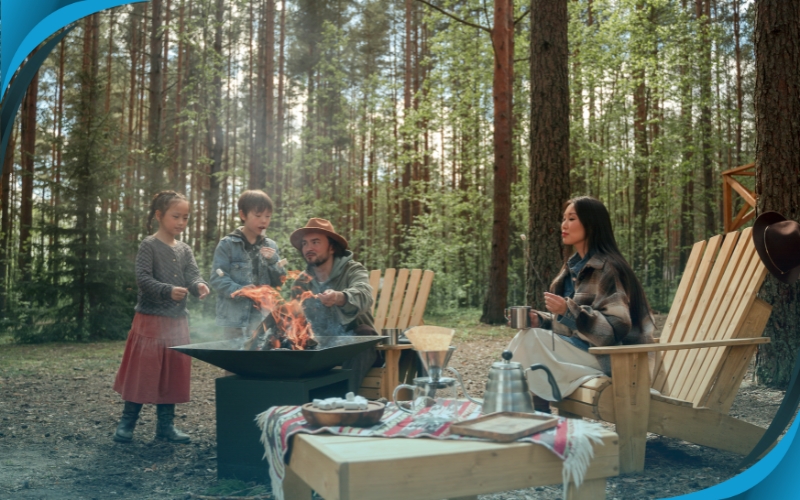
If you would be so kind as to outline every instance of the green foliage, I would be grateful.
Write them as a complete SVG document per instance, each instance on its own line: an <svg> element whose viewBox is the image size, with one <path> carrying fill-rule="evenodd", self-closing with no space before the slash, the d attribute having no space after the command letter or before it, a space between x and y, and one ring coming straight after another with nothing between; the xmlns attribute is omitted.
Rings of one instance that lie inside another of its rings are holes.
<svg viewBox="0 0 800 500"><path fill-rule="evenodd" d="M373 0L287 0L285 41L284 112L281 165L254 165L254 153L264 142L254 127L264 63L259 57L264 2L244 0L225 3L222 57L213 48L215 1L172 2L168 23L162 124L157 149L148 146L149 23L140 4L101 14L94 73L84 67L83 23L66 38L62 86L59 82L61 51L55 51L41 71L31 266L18 267L19 180L16 171L10 183L9 228L0 328L21 342L123 338L129 327L137 294L132 261L143 235L149 191L157 182L186 193L192 204L192 221L181 238L192 246L203 276L208 277L215 242L205 238L215 118L223 120L223 168L214 175L220 183L219 236L239 225L234 203L255 168L268 168L265 188L277 203L268 236L276 240L291 269L306 267L288 235L311 217L326 217L348 238L357 258L369 268L416 267L436 271L428 310L445 311L478 307L484 299L490 262L493 184L493 49L488 35L416 2L411 2L410 41L406 42L406 2ZM754 153L752 5L742 12L740 48L742 105L737 104L731 4L717 2L707 33L691 5L667 0L580 0L569 3L572 194L597 196L609 207L618 243L642 281L654 309L667 310L681 274L682 233L694 241L720 230L719 172L750 161ZM532 14L517 23L515 38L514 123L509 304L523 304L525 294L525 248L518 235L528 232L530 83L528 60ZM490 26L492 17L481 0L445 0L436 4L470 21ZM634 92L641 83L645 88L645 146L636 148ZM192 313L213 317L214 295L207 302L189 301ZM222 78L222 109L210 108L215 75ZM702 107L711 109L711 133L701 132ZM276 85L280 22L276 16ZM646 210L635 210L637 196L644 197ZM711 206L712 229L705 223L706 206ZM734 131L741 125L741 146L737 149ZM407 108L404 92L408 81L412 95ZM518 2L515 19L529 6ZM647 178L637 194L635 178Z"/></svg>

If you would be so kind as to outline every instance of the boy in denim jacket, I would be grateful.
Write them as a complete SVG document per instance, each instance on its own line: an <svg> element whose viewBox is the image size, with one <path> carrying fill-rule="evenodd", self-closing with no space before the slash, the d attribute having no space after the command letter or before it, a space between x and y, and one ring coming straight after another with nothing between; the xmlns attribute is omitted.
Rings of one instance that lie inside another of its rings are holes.
<svg viewBox="0 0 800 500"><path fill-rule="evenodd" d="M281 285L285 270L281 264L277 244L262 234L269 226L274 204L267 194L259 190L247 190L238 199L239 216L244 225L220 240L216 248L209 282L217 293L216 314L216 324L224 328L224 334L226 339L239 339L248 338L263 318L261 312L255 307L253 301L245 297L231 298L231 294L241 289L265 285L276 287Z"/></svg>

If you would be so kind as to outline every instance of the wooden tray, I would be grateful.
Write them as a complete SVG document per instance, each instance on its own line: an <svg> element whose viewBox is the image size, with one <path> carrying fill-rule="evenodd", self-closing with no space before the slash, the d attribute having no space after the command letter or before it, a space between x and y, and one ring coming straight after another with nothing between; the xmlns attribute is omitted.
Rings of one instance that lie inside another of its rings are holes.
<svg viewBox="0 0 800 500"><path fill-rule="evenodd" d="M558 422L558 417L518 412L496 412L475 419L454 424L450 427L450 431L454 434L485 438L500 442L510 442L518 439L556 426Z"/></svg>
<svg viewBox="0 0 800 500"><path fill-rule="evenodd" d="M326 410L317 409L313 407L313 403L306 403L301 407L301 411L307 422L311 425L323 427L324 426L340 426L371 427L379 422L385 410L385 404L373 401L369 401L367 410L346 410L342 409Z"/></svg>

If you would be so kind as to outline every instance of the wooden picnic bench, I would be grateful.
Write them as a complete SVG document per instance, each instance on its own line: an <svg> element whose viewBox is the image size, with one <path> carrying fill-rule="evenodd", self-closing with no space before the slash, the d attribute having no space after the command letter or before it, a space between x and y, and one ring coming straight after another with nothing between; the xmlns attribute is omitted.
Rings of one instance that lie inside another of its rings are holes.
<svg viewBox="0 0 800 500"><path fill-rule="evenodd" d="M423 324L423 318L434 275L434 271L417 269L397 269L389 268L382 274L381 270L370 271L370 284L373 290L373 314L375 321L375 329L380 333L381 329L388 328L404 329ZM377 348L384 352L385 362L383 367L370 369L365 378L359 391L359 395L372 399L384 398L391 399L394 388L399 384L402 372L404 381L416 372L411 356L402 356L402 351L411 349L412 345L402 345L390 346L384 345Z"/></svg>
<svg viewBox="0 0 800 500"><path fill-rule="evenodd" d="M596 378L584 384L567 398L556 404L560 413L615 423L620 440L620 467L622 473L642 471L644 467L646 434L650 432L745 455L756 445L766 429L732 417L728 413L757 346L770 341L762 335L772 307L756 297L767 272L755 251L750 229L733 232L696 243L693 247L660 338L657 344L589 348L589 353L611 355L612 376Z"/></svg>
<svg viewBox="0 0 800 500"><path fill-rule="evenodd" d="M507 443L427 439L373 438L347 436L296 434L293 438L292 453L283 484L285 499L311 499L311 488L326 500L437 500L442 499L477 500L477 495L545 485L561 485L563 461L545 447L528 443ZM572 483L568 484L567 500L592 500L605 498L606 478L618 475L618 441L615 433L604 429L602 437L603 445L594 445L594 456L586 472L585 479L579 489Z"/></svg>

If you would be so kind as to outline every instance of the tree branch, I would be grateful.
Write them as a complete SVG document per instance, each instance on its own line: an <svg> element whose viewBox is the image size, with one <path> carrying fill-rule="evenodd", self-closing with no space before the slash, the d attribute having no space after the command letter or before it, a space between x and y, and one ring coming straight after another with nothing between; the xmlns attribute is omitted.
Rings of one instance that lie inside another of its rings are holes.
<svg viewBox="0 0 800 500"><path fill-rule="evenodd" d="M425 0L416 0L447 16L465 25L479 29L491 34L491 30L484 26L477 24L471 22L460 18Z"/></svg>
<svg viewBox="0 0 800 500"><path fill-rule="evenodd" d="M529 9L524 12L516 19L515 19L513 24L515 25L531 12L531 10Z"/></svg>

